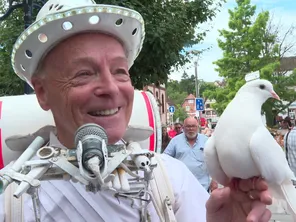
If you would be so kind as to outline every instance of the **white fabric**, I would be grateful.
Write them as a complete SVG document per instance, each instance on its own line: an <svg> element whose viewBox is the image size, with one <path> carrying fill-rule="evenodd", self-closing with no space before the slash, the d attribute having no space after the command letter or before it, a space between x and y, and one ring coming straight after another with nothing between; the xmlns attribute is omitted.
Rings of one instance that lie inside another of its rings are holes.
<svg viewBox="0 0 296 222"><path fill-rule="evenodd" d="M5 203L5 207L6 221L19 222L23 222L23 211L24 209L22 207L24 195L19 198L17 198L13 197L13 194L18 185L16 183L12 183L6 188L5 193L5 198L6 202Z"/></svg>
<svg viewBox="0 0 296 222"><path fill-rule="evenodd" d="M155 200L154 207L157 208L156 210L161 221L177 222L174 213L172 204L175 203L175 199L174 192L167 174L167 170L165 168L163 164L163 162L159 154L155 153L155 158L157 161L157 166L153 171L153 180L150 181L150 186L154 200Z"/></svg>
<svg viewBox="0 0 296 222"><path fill-rule="evenodd" d="M138 210L131 208L131 200L121 199L116 199L111 192L102 192L95 194L87 192L81 184L68 181L43 181L39 193L41 204L41 210L42 222L81 222L85 221L90 222L99 222L103 221L108 222L126 222L140 221L140 215ZM206 215L205 204L208 198L208 194L198 182L192 174L183 163L163 153L162 158L174 191L176 201L174 205L174 209L177 221L184 222L206 222ZM25 217L24 222L35 222L31 198L25 201L25 207L24 211ZM155 210L151 202L149 206L149 211L151 215L151 221L159 222L159 220ZM3 204L3 194L0 203L1 208L0 217L0 221L4 221Z"/></svg>

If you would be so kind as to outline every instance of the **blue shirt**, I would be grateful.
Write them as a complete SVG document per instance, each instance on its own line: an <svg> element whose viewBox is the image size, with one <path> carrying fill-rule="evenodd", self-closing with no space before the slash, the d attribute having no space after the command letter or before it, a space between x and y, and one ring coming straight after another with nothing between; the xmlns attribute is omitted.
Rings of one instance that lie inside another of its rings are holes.
<svg viewBox="0 0 296 222"><path fill-rule="evenodd" d="M208 137L202 134L198 134L196 141L192 147L188 142L186 137L184 133L175 136L170 142L164 152L165 153L183 162L193 174L205 189L208 190L210 183L210 178L206 166L204 159L204 152L205 142L207 141Z"/></svg>

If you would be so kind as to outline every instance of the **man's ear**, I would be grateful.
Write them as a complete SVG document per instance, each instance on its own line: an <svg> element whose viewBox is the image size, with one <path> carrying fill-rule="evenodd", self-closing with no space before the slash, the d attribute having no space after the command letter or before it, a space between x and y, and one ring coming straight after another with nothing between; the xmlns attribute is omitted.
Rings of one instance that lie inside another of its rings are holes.
<svg viewBox="0 0 296 222"><path fill-rule="evenodd" d="M39 78L33 78L32 80L32 84L34 88L36 96L38 100L39 104L43 110L48 111L50 109L48 96L44 79L41 77Z"/></svg>

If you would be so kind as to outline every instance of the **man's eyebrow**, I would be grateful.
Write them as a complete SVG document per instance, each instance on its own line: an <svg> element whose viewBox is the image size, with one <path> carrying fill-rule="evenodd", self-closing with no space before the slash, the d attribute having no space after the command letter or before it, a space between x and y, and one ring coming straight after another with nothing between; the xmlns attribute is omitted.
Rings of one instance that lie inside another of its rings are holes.
<svg viewBox="0 0 296 222"><path fill-rule="evenodd" d="M111 59L111 62L119 62L126 63L127 65L128 61L127 58L122 56L118 56L116 57Z"/></svg>
<svg viewBox="0 0 296 222"><path fill-rule="evenodd" d="M77 58L76 58L72 60L71 61L72 64L83 63L88 63L95 64L96 62L94 58L92 57L79 57ZM128 63L128 61L126 57L122 56L119 56L115 57L111 59L110 58L110 62L117 62Z"/></svg>
<svg viewBox="0 0 296 222"><path fill-rule="evenodd" d="M71 60L72 65L73 64L82 63L95 63L94 58L92 57L77 57L79 58L75 58Z"/></svg>

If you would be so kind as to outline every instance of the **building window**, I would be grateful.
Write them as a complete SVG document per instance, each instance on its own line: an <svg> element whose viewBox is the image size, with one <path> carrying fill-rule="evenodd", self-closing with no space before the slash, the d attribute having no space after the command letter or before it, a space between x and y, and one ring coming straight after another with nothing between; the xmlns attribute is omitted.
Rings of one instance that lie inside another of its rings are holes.
<svg viewBox="0 0 296 222"><path fill-rule="evenodd" d="M189 112L190 110L190 106L186 106L185 108L186 112Z"/></svg>
<svg viewBox="0 0 296 222"><path fill-rule="evenodd" d="M162 112L164 115L164 109L165 111L164 107L165 105L164 98L164 94L162 94L161 98Z"/></svg>
<svg viewBox="0 0 296 222"><path fill-rule="evenodd" d="M194 100L193 99L189 99L191 100L188 100L189 105L190 104L194 104Z"/></svg>
<svg viewBox="0 0 296 222"><path fill-rule="evenodd" d="M158 100L159 97L158 90L156 93L156 97Z"/></svg>
<svg viewBox="0 0 296 222"><path fill-rule="evenodd" d="M214 111L212 111L212 115L216 115L216 112Z"/></svg>
<svg viewBox="0 0 296 222"><path fill-rule="evenodd" d="M206 111L206 115L209 115L207 116L211 115L211 111Z"/></svg>
<svg viewBox="0 0 296 222"><path fill-rule="evenodd" d="M210 104L206 104L206 108L208 109L211 108Z"/></svg>

